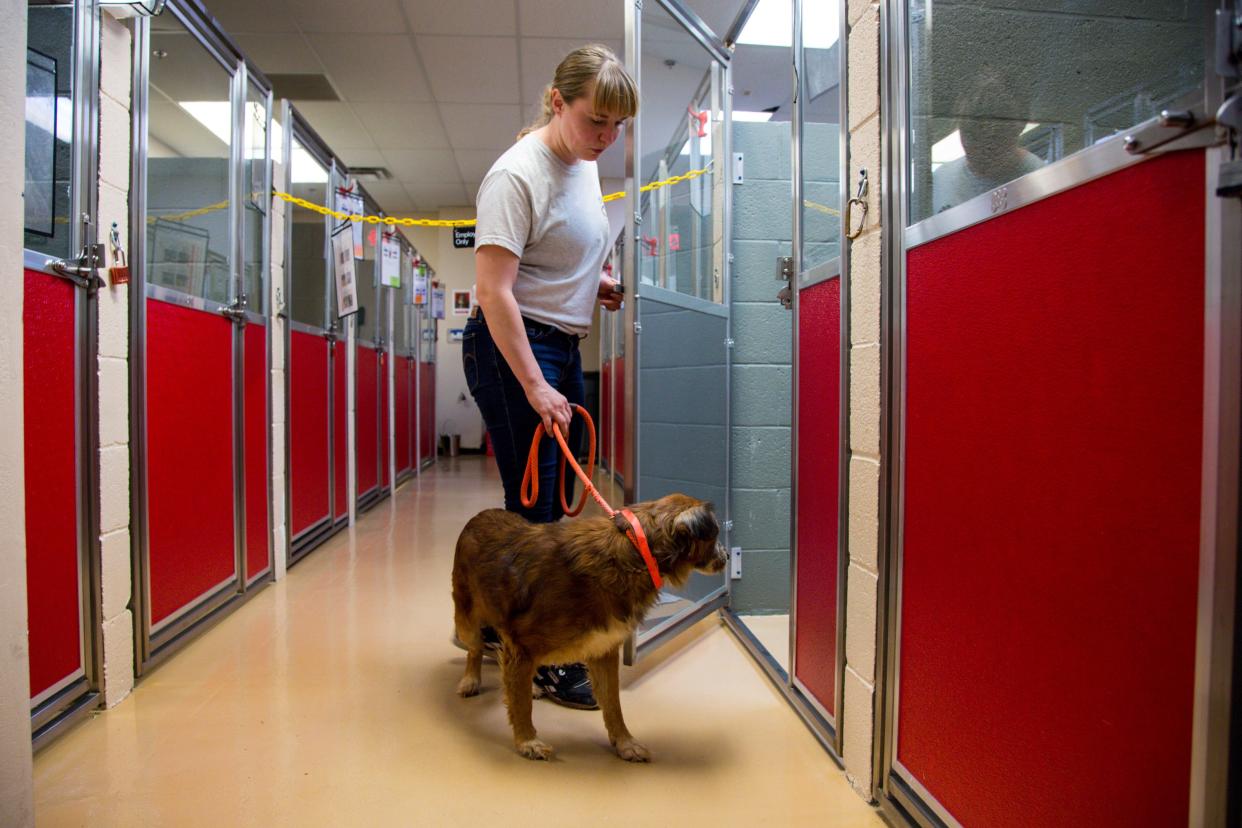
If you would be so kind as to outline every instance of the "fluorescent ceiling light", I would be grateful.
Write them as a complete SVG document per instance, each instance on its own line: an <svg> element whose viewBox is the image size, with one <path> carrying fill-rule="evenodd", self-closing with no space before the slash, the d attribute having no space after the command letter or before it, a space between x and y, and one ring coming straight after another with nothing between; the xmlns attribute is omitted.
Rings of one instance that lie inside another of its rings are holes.
<svg viewBox="0 0 1242 828"><path fill-rule="evenodd" d="M965 152L961 142L960 131L955 130L947 136L934 144L931 151L931 159L933 167L953 161L964 156Z"/></svg>
<svg viewBox="0 0 1242 828"><path fill-rule="evenodd" d="M738 44L787 47L792 45L792 0L760 0L738 38ZM827 49L837 42L839 34L839 25L836 3L804 3L802 21L804 48Z"/></svg>
<svg viewBox="0 0 1242 828"><path fill-rule="evenodd" d="M770 121L774 114L773 112L736 110L732 112L732 120L742 122L765 122Z"/></svg>
<svg viewBox="0 0 1242 828"><path fill-rule="evenodd" d="M313 184L328 183L328 173L309 153L305 148L295 142L291 150L292 161L291 166L291 184Z"/></svg>
<svg viewBox="0 0 1242 828"><path fill-rule="evenodd" d="M232 123L232 104L228 101L182 101L177 104L228 147L231 143ZM260 121L265 117L265 108L258 102L247 102L248 115ZM245 159L261 157L263 150L261 142L257 147L245 147Z"/></svg>

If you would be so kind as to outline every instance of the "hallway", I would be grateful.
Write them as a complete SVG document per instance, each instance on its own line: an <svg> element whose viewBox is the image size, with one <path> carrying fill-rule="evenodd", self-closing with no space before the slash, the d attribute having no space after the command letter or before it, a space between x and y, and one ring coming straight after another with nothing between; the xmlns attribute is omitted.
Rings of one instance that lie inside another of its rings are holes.
<svg viewBox="0 0 1242 828"><path fill-rule="evenodd" d="M35 756L35 805L39 825L459 825L464 823L634 825L881 825L879 815L851 790L843 774L715 616L637 667L622 669L626 722L655 755L651 766L622 763L610 751L599 715L537 703L535 725L558 752L552 764L526 762L514 752L498 689L498 669L487 662L482 696L461 701L453 693L465 656L449 642L451 607L448 585L452 545L462 524L477 511L497 504L500 483L490 459L447 458L360 518L355 529L338 535L142 681L129 699L79 726Z"/></svg>

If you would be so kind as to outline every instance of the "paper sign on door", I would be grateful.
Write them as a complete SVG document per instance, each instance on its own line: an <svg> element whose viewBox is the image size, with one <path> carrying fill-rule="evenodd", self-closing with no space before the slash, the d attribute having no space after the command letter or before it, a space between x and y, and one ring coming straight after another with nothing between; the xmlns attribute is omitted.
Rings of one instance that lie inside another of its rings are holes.
<svg viewBox="0 0 1242 828"><path fill-rule="evenodd" d="M339 229L332 237L333 262L338 304L338 317L344 317L358 311L353 250L353 234L351 228L347 225Z"/></svg>
<svg viewBox="0 0 1242 828"><path fill-rule="evenodd" d="M386 287L397 288L401 287L400 269L401 247L396 237L385 234L381 242L381 284Z"/></svg>

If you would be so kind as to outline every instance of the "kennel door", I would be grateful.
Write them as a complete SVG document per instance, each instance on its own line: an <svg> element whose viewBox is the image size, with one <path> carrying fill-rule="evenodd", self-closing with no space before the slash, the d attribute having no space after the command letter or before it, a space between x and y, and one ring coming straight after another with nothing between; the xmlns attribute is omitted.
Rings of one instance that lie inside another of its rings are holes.
<svg viewBox="0 0 1242 828"><path fill-rule="evenodd" d="M631 160L629 187L637 214L625 247L626 308L622 320L625 344L612 369L625 374L625 410L614 425L627 497L639 502L677 491L715 503L725 542L730 448L729 345L730 328L727 267L726 100L728 85L728 51L695 14L677 3L659 2L628 10L628 61L639 82L642 103L633 128L627 131L627 153ZM681 589L666 588L625 649L628 664L727 602L728 573L710 576L696 572Z"/></svg>

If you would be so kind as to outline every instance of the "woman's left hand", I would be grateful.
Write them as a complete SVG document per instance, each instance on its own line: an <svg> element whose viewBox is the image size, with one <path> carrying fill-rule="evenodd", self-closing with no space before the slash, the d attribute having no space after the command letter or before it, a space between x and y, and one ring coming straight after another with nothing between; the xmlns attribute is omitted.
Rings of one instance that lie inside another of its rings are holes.
<svg viewBox="0 0 1242 828"><path fill-rule="evenodd" d="M620 309L624 295L616 289L618 282L610 277L601 275L598 291L598 297L601 305L605 310L615 311Z"/></svg>

